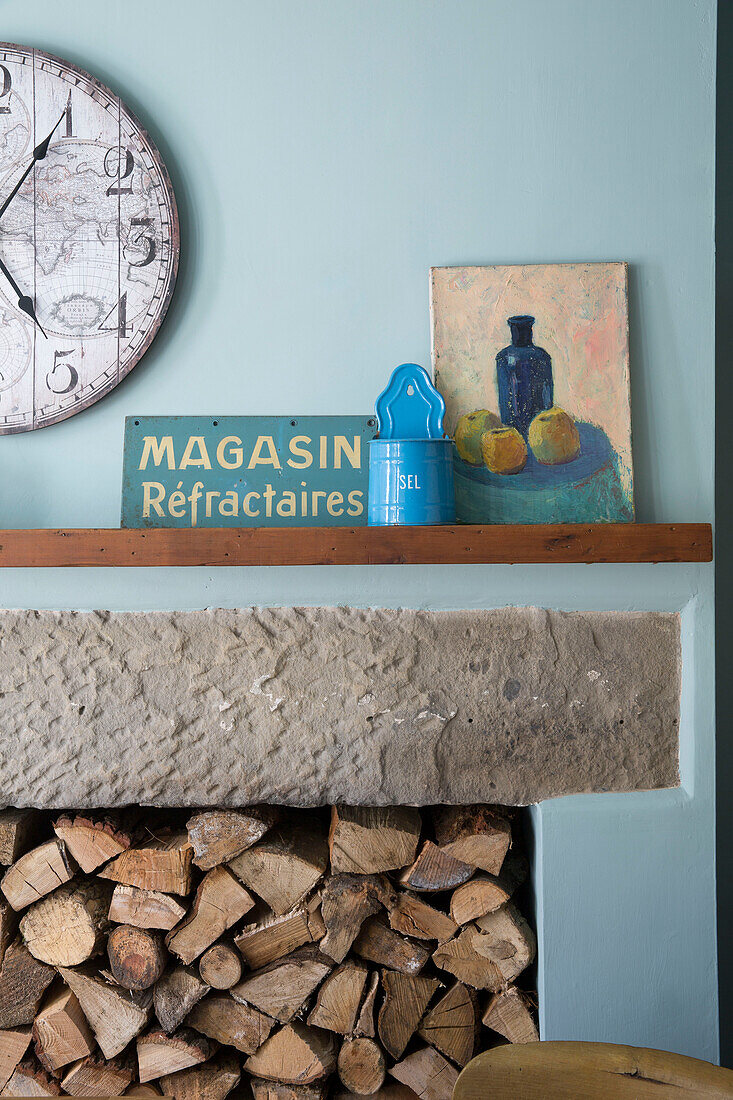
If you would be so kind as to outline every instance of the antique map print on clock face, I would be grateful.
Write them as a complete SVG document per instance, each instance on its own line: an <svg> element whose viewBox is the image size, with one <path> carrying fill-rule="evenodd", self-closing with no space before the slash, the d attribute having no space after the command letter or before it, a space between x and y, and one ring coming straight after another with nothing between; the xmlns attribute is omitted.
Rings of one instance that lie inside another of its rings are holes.
<svg viewBox="0 0 733 1100"><path fill-rule="evenodd" d="M0 43L0 435L48 426L83 410L107 394L136 365L156 335L171 298L177 273L179 246L178 216L172 186L159 154L149 136L116 95L91 76L71 64L31 48Z"/></svg>

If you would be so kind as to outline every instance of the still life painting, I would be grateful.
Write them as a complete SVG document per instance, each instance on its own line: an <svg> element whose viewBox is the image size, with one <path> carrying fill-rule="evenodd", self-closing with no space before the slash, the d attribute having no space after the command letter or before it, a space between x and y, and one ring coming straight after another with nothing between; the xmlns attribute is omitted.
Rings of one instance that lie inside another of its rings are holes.
<svg viewBox="0 0 733 1100"><path fill-rule="evenodd" d="M613 262L431 268L431 318L435 385L446 401L445 429L455 441L454 472L457 520L468 524L625 522L634 520L629 373L627 264Z"/></svg>

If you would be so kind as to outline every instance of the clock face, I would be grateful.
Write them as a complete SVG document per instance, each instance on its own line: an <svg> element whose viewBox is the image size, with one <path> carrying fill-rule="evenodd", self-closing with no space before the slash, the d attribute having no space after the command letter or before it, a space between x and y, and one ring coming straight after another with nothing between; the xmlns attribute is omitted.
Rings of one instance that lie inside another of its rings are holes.
<svg viewBox="0 0 733 1100"><path fill-rule="evenodd" d="M0 435L42 428L78 413L106 395L132 370L155 338L172 296L178 267L179 233L177 209L169 176L151 139L120 99L93 77L66 62L34 49L0 43L0 208L11 198L0 218ZM28 169L28 175L14 196L10 197Z"/></svg>

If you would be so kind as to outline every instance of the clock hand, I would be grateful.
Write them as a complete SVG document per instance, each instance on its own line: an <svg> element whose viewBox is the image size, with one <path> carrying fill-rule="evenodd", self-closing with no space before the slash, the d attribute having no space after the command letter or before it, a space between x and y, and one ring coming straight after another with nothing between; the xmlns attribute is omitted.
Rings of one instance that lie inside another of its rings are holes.
<svg viewBox="0 0 733 1100"><path fill-rule="evenodd" d="M51 139L66 114L66 109L52 130L46 138L34 148L33 156L30 164L14 188L0 207L0 218L1 218L33 169L36 163L44 159L47 155Z"/></svg>
<svg viewBox="0 0 733 1100"><path fill-rule="evenodd" d="M46 339L48 339L47 335L36 316L33 302L31 298L23 294L4 262L0 258L0 269L7 279L18 298L18 306L23 311L33 320L43 334Z"/></svg>

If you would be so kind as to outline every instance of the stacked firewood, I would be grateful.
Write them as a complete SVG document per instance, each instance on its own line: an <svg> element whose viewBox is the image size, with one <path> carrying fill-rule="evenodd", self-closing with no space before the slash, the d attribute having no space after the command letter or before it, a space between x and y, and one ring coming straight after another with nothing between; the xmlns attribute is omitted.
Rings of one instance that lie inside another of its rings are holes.
<svg viewBox="0 0 733 1100"><path fill-rule="evenodd" d="M512 897L526 877L526 861L512 842L512 812L495 807L353 808L299 811L264 806L235 811L56 814L7 810L0 817L0 1074L0 1096L171 1096L184 1100L221 1100L234 1090L258 1100L319 1100L329 1094L449 1100L459 1071L476 1053L501 1041L524 1042L538 1039L529 995L513 984L535 958L535 937Z"/></svg>

